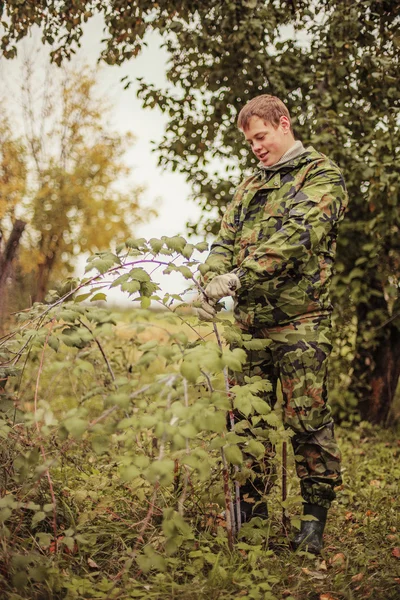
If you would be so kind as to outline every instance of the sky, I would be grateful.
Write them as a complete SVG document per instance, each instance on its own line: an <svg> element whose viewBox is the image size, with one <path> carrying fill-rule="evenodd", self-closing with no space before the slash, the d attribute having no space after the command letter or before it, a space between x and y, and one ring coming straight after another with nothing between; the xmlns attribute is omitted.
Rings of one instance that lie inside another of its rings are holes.
<svg viewBox="0 0 400 600"><path fill-rule="evenodd" d="M136 184L144 184L146 189L143 195L144 204L157 208L158 215L145 224L138 224L133 233L134 237L150 238L180 234L185 236L186 222L200 219L200 210L194 201L189 199L192 191L182 174L170 172L158 166L156 153L152 151L156 144L162 139L167 119L158 109L143 109L136 95L138 90L137 77L144 77L147 82L163 87L169 85L165 76L168 54L161 46L162 40L158 34L153 33L146 36L147 46L139 56L119 67L115 66L101 65L98 77L98 88L111 102L114 108L111 119L111 127L123 134L130 130L136 137L136 142L126 154L126 162L133 170L132 182ZM25 53L32 54L41 48L40 34L37 29L21 46L18 59L11 61L0 59L0 80L2 84L0 92L12 93L19 84L20 63ZM100 54L103 24L101 17L94 17L86 24L81 46L73 62L79 65L85 63L95 68ZM187 287L187 283L178 273L165 276L157 276L156 282L160 282L163 292L178 293ZM114 302L128 302L126 294L121 295L115 289L107 295ZM46 64L48 55L46 50L41 50L39 54L42 65ZM121 79L126 76L133 82L127 90L123 90L126 80L121 83ZM85 261L83 257L78 263L78 273L82 275ZM200 260L205 258L205 254L197 256Z"/></svg>

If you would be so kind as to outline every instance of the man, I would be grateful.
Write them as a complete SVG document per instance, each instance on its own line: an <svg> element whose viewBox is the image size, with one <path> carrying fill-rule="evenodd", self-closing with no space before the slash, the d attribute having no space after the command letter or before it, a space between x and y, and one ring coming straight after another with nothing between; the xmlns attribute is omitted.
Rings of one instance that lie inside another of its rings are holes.
<svg viewBox="0 0 400 600"><path fill-rule="evenodd" d="M348 199L343 177L338 167L325 156L310 147L306 149L294 136L289 112L281 100L269 95L261 95L248 102L239 113L238 126L259 162L258 171L239 185L222 221L220 232L206 261L209 270L204 276L205 293L199 313L201 319L211 320L215 315L215 303L227 296L235 296L234 316L243 333L269 341L265 349L249 351L243 373L234 373L234 381L240 384L246 376L258 375L272 382L272 391L264 395L271 406L275 403L276 383L280 379L284 402L284 422L293 432L292 441L301 488L304 515L312 515L315 519L302 521L301 532L294 538L294 548L301 546L318 555L323 546L322 537L330 504L335 497L334 487L341 483L339 450L335 440L330 408L327 404L327 363L331 348L331 307L329 291L336 248L338 226L344 215ZM262 497L267 487L261 471L266 469L261 465L254 478L241 487L241 511L245 521L255 516L267 517L268 512ZM271 446L266 442L266 454Z"/></svg>

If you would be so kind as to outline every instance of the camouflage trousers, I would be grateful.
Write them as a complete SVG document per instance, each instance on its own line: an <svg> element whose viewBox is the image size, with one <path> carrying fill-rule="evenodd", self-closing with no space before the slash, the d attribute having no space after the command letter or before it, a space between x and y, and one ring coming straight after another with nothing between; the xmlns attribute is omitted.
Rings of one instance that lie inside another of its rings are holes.
<svg viewBox="0 0 400 600"><path fill-rule="evenodd" d="M269 340L270 344L262 350L247 350L247 360L241 373L231 373L234 384L243 384L245 376L249 377L260 376L272 383L272 391L262 393L262 398L273 407L276 401L276 390L279 379L283 397L283 419L285 427L289 428L294 432L291 440L295 457L297 474L300 479L301 493L305 502L319 505L328 508L335 497L334 487L341 484L340 461L342 457L334 436L334 428L330 408L327 402L327 364L332 347L330 317L318 315L313 318L302 317L285 325L266 329L243 329L243 325L239 325L243 333L251 334L252 338ZM273 454L271 445L266 439L265 444L266 453L264 467L257 466L256 470L268 474L270 483L272 478L271 470L268 466L268 457ZM236 418L244 420L244 416L236 413ZM264 488L264 492L268 491L269 483ZM264 429L269 426L263 424Z"/></svg>

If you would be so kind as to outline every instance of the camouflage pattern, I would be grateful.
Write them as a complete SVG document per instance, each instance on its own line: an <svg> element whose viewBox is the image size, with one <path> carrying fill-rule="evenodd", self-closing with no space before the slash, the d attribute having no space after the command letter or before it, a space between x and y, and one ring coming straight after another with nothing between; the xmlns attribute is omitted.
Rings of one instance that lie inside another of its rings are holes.
<svg viewBox="0 0 400 600"><path fill-rule="evenodd" d="M248 361L242 374L233 374L239 384L244 375L259 375L270 380L274 389L265 396L272 407L275 403L277 380L281 381L284 404L284 422L294 433L292 440L303 499L307 502L328 507L335 496L333 488L341 483L340 468L340 453L334 437L330 408L327 404L327 363L331 348L331 306L329 292L335 255L338 226L344 215L348 199L343 177L338 167L325 156L310 147L302 155L267 169L262 169L240 184L222 220L220 232L206 261L209 270L203 278L206 284L219 274L235 272L242 284L235 300L234 315L242 329L256 338L271 339L271 344L263 350L248 351Z"/></svg>
<svg viewBox="0 0 400 600"><path fill-rule="evenodd" d="M232 201L224 214L219 235L213 244L206 262L210 271L203 277L206 284L216 275L234 271L242 283L235 302L235 318L245 326L271 326L288 322L299 315L329 314L332 308L329 297L329 290L336 247L338 224L342 220L348 199L343 177L338 167L326 157L310 147L301 155L294 159L266 170L262 169L239 185Z"/></svg>
<svg viewBox="0 0 400 600"><path fill-rule="evenodd" d="M276 401L276 388L280 379L283 398L283 418L285 426L291 428L294 434L291 439L296 460L296 469L300 480L302 496L306 502L319 505L328 508L335 497L334 487L341 484L340 463L340 451L335 440L330 408L327 402L327 362L332 347L330 337L330 319L322 316L311 318L307 316L294 321L288 325L265 329L243 329L243 333L250 333L254 339L267 339L271 341L270 345L262 350L247 350L247 360L242 373L231 373L232 383L240 385L244 383L244 377L259 376L270 381L273 390L261 396L273 407ZM264 460L260 470L267 475L262 493L265 493L274 479L273 473L268 467L268 460ZM271 456L271 445L266 441L266 455ZM237 412L236 419L244 418ZM264 435L268 435L267 428Z"/></svg>

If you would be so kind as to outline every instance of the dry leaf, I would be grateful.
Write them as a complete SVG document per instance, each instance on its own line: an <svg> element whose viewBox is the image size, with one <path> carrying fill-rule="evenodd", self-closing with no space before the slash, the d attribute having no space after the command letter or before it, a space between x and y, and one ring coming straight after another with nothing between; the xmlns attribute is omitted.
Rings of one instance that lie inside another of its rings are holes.
<svg viewBox="0 0 400 600"><path fill-rule="evenodd" d="M353 582L358 582L362 580L364 575L363 573L359 573L355 575L351 578L352 583Z"/></svg>
<svg viewBox="0 0 400 600"><path fill-rule="evenodd" d="M330 561L330 564L335 567L341 569L345 568L346 559L344 554L342 553L338 553L334 555Z"/></svg>
<svg viewBox="0 0 400 600"><path fill-rule="evenodd" d="M326 561L325 560L321 561L321 562L318 567L319 570L323 570L326 571L327 569Z"/></svg>
<svg viewBox="0 0 400 600"><path fill-rule="evenodd" d="M303 573L315 579L321 580L326 578L328 576L325 574L323 574L317 571L312 571L307 568L302 568Z"/></svg>
<svg viewBox="0 0 400 600"><path fill-rule="evenodd" d="M87 560L88 565L92 568L100 569L99 568L99 567L95 561L93 559L89 558Z"/></svg>
<svg viewBox="0 0 400 600"><path fill-rule="evenodd" d="M324 594L326 593L319 595L319 600L338 600L329 594L330 593Z"/></svg>
<svg viewBox="0 0 400 600"><path fill-rule="evenodd" d="M396 547L392 549L392 555L396 558L400 558L400 547Z"/></svg>
<svg viewBox="0 0 400 600"><path fill-rule="evenodd" d="M371 486L379 488L381 485L381 481L379 480L371 480L369 483Z"/></svg>

